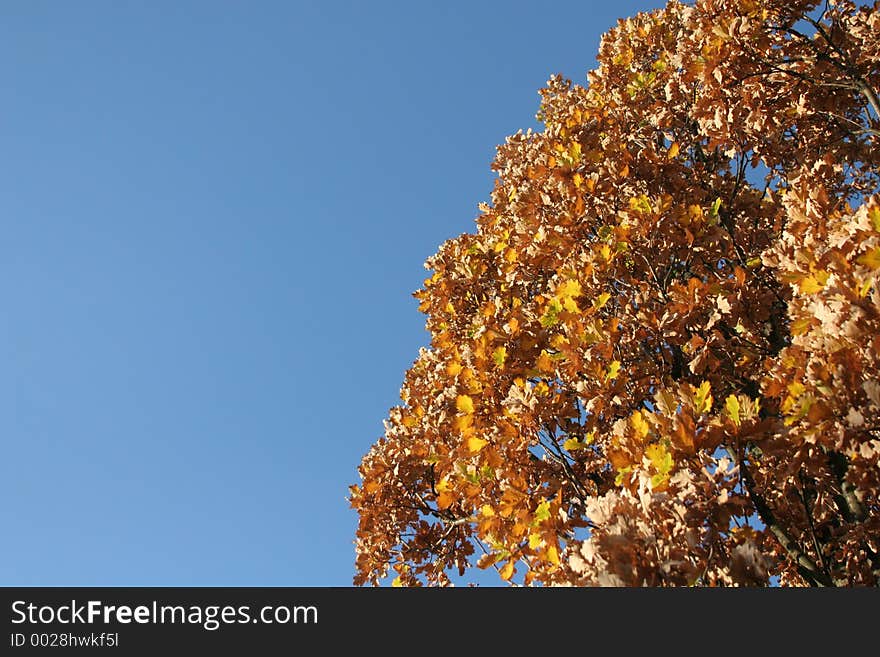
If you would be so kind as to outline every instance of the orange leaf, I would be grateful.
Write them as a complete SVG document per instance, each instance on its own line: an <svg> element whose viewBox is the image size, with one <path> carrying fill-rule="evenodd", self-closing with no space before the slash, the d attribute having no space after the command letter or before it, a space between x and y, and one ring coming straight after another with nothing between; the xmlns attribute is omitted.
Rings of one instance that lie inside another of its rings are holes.
<svg viewBox="0 0 880 657"><path fill-rule="evenodd" d="M455 498L453 494L447 491L444 491L439 494L437 498L437 505L439 509L444 510L446 509L454 502Z"/></svg>
<svg viewBox="0 0 880 657"><path fill-rule="evenodd" d="M536 362L536 367L542 372L547 373L551 373L554 369L552 361L547 352L542 350Z"/></svg>

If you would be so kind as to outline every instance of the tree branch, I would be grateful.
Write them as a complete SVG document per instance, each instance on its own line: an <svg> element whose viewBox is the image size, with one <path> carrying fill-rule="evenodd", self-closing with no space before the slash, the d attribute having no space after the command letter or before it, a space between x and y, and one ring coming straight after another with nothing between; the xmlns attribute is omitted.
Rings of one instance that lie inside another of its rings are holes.
<svg viewBox="0 0 880 657"><path fill-rule="evenodd" d="M841 494L834 495L835 503L847 522L861 522L865 520L867 513L864 506L858 498L854 485L846 480L849 464L848 459L838 451L829 451L828 456L832 471L840 487Z"/></svg>
<svg viewBox="0 0 880 657"><path fill-rule="evenodd" d="M776 538L791 560L795 563L800 574L810 585L822 587L833 586L834 582L817 567L816 563L805 554L798 544L779 523L763 496L757 492L755 483L745 463L740 462L740 467L746 487L758 513L766 527Z"/></svg>
<svg viewBox="0 0 880 657"><path fill-rule="evenodd" d="M803 506L815 550L820 562L823 572L829 577L831 576L824 555L823 547L818 539L815 529L815 525L813 521L812 512L807 497L807 484L803 472L799 472L799 478L801 482L801 486L798 490Z"/></svg>

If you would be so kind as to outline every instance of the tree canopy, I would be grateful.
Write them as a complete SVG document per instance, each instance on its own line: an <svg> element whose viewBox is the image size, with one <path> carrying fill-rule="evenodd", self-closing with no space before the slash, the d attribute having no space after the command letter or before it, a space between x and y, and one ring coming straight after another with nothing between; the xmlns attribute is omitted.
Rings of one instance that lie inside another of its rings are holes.
<svg viewBox="0 0 880 657"><path fill-rule="evenodd" d="M555 75L541 91L540 131L518 132L499 147L492 167L498 175L489 203L481 204L475 232L449 240L425 263L431 274L416 294L432 340L405 374L400 405L390 410L383 435L364 457L349 498L358 515L355 584L441 585L473 567L496 570L501 581L530 585L694 586L767 585L854 586L880 584L880 150L880 3L862 7L846 0L698 0L623 19L602 38L597 67L582 86Z"/></svg>

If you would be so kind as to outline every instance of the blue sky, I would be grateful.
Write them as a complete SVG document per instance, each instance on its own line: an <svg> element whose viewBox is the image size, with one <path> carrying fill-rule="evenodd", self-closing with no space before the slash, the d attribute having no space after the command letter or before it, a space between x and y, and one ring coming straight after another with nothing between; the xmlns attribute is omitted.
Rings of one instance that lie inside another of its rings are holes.
<svg viewBox="0 0 880 657"><path fill-rule="evenodd" d="M55 2L5 2L0 10L0 229L0 526L0 585L349 586L353 572L355 516L345 499L361 456L381 434L384 415L397 401L403 373L428 339L412 293L426 276L422 263L444 240L473 229L479 201L487 201L494 174L489 169L495 146L519 128L533 127L540 86L557 71L580 82L594 65L599 36L618 19L662 2L566 2L553 4L549 15L533 2Z"/></svg>

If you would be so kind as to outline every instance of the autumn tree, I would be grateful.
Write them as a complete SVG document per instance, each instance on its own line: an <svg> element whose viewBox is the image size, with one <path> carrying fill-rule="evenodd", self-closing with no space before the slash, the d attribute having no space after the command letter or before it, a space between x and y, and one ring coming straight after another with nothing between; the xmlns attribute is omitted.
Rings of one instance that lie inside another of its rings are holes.
<svg viewBox="0 0 880 657"><path fill-rule="evenodd" d="M856 586L880 584L880 285L880 3L862 7L846 0L699 0L624 19L602 37L597 67L582 86L555 76L541 92L540 131L515 134L498 148L491 203L481 205L476 232L447 241L425 264L432 273L416 294L432 337L404 378L401 405L390 410L383 437L365 455L349 500L359 516L355 583L449 584L450 573L491 567L508 583L595 585L731 585Z"/></svg>

